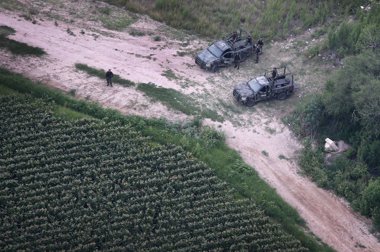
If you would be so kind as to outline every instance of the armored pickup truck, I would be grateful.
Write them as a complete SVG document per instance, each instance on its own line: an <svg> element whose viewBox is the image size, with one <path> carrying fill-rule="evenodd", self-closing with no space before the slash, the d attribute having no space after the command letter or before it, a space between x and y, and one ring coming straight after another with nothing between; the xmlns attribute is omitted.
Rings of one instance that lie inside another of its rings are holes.
<svg viewBox="0 0 380 252"><path fill-rule="evenodd" d="M238 102L249 107L254 106L257 102L274 98L281 100L285 99L289 96L294 92L294 81L293 74L286 71L286 66L281 68L274 68L272 73L268 72L261 76L255 77L246 82L240 83L235 86L233 91L233 95Z"/></svg>
<svg viewBox="0 0 380 252"><path fill-rule="evenodd" d="M250 35L246 32L242 30L238 33L234 33L221 40L212 43L209 47L198 53L195 59L195 63L203 69L213 72L215 72L222 67L225 67L234 64L237 57L239 59L239 63L245 60L254 54L255 50L255 46ZM238 57L235 56L238 55Z"/></svg>

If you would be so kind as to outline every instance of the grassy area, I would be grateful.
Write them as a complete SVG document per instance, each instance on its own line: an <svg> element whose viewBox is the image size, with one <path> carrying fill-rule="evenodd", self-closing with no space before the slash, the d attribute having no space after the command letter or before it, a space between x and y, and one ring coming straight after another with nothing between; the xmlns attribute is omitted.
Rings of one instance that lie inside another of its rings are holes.
<svg viewBox="0 0 380 252"><path fill-rule="evenodd" d="M380 198L380 186L376 186L380 181L380 112L380 82L379 78L380 60L380 51L375 49L368 49L356 55L345 58L343 62L344 66L334 73L328 80L322 93L306 97L296 108L287 120L294 132L306 142L305 147L300 156L299 163L304 172L309 176L320 186L334 191L338 195L344 197L351 205L353 209L373 219L375 230L380 231L380 201L372 198ZM333 155L329 158L324 149L324 144L327 137L336 141L343 140L351 146L346 152ZM380 6L377 14L380 18ZM311 141L305 141L308 137Z"/></svg>
<svg viewBox="0 0 380 252"><path fill-rule="evenodd" d="M23 10L25 8L25 4L22 3L18 0L1 0L0 3L0 8L3 8L9 10Z"/></svg>
<svg viewBox="0 0 380 252"><path fill-rule="evenodd" d="M0 37L7 37L9 35L15 34L16 31L11 27L5 26L1 25L3 26L0 26Z"/></svg>
<svg viewBox="0 0 380 252"><path fill-rule="evenodd" d="M13 89L6 86L0 85L0 95L15 95L19 93Z"/></svg>
<svg viewBox="0 0 380 252"><path fill-rule="evenodd" d="M28 55L41 56L45 54L46 54L44 50L40 48L27 45L27 44L20 42L7 38L7 36L15 33L15 31L13 28L6 26L0 26L0 48L3 48L9 50L12 54L19 55Z"/></svg>
<svg viewBox="0 0 380 252"><path fill-rule="evenodd" d="M171 69L167 69L169 70L165 70L162 74L162 76L164 76L168 78L170 80L172 80L179 79Z"/></svg>
<svg viewBox="0 0 380 252"><path fill-rule="evenodd" d="M202 35L218 37L225 35L241 27L254 35L254 38L262 37L266 40L286 37L290 34L296 34L304 31L305 29L315 25L323 24L329 21L329 17L351 12L360 6L363 1L350 1L346 0L337 2L333 0L319 1L308 0L304 1L296 0L269 0L265 1L253 0L226 0L222 2L218 1L187 0L185 1L161 0L157 1L149 0L142 2L138 0L103 0L106 2L127 8L132 11L147 14L157 20L164 22L173 27L189 30Z"/></svg>
<svg viewBox="0 0 380 252"><path fill-rule="evenodd" d="M116 16L108 14L103 13L100 17L100 20L105 28L112 30L115 30L120 31L126 28L134 22L134 19L126 15L118 15Z"/></svg>
<svg viewBox="0 0 380 252"><path fill-rule="evenodd" d="M204 251L230 249L236 251L257 251L264 247L266 251L306 251L299 241L287 233L262 211L261 207L248 200L235 199L234 192L225 182L215 177L215 172L177 145L161 145L149 137L144 137L132 125L115 122L106 124L101 120L60 120L51 114L53 102L21 94L16 96L1 97L0 130L3 135L0 158L3 162L0 184L2 198L1 205L3 216L2 234L13 234L6 239L5 250L44 250L48 247L52 250L102 250L151 251ZM180 238L182 243L174 243L172 239L166 239L174 236ZM68 228L71 235L66 235ZM41 229L45 232L35 232Z"/></svg>
<svg viewBox="0 0 380 252"><path fill-rule="evenodd" d="M174 144L179 145L212 168L220 178L228 183L230 187L235 189L237 193L236 197L246 198L251 200L261 207L264 211L283 227L285 231L291 234L301 241L302 245L313 251L331 251L331 249L319 243L312 237L303 231L303 227L304 223L295 210L288 205L277 195L275 191L259 178L258 174L243 162L238 154L234 151L228 148L220 134L210 129L201 127L199 121L195 121L191 124L182 126L170 124L161 120L152 120L144 119L135 116L125 117L115 110L105 109L94 103L76 100L55 90L49 89L37 83L31 81L21 76L0 68L0 86L5 86L6 88L0 88L0 91L4 90L11 89L37 97L52 100L56 105L64 107L59 113L64 113L68 109L78 112L75 116L79 116L83 114L106 121L119 121L119 122L132 125L137 129L141 131L143 135L151 137L153 141L165 144Z"/></svg>
<svg viewBox="0 0 380 252"><path fill-rule="evenodd" d="M180 111L188 115L193 115L201 117L206 117L211 119L215 121L223 121L223 118L215 112L207 109L203 109L195 105L194 106L195 102L190 97L186 96L175 90L156 86L155 84L149 83L150 84L143 83L137 84L129 80L124 79L117 75L114 75L113 82L129 87L132 86L137 86L137 89L143 92L148 96L154 100L158 101L164 104L170 108ZM92 76L95 76L101 78L105 78L105 71L99 69L93 68L87 65L78 63L74 66L78 69L87 73Z"/></svg>
<svg viewBox="0 0 380 252"><path fill-rule="evenodd" d="M74 65L77 69L87 73L89 75L98 77L102 79L105 79L106 72L103 70L90 67L87 65L78 63ZM135 84L135 83L129 80L124 79L119 76L120 75L114 74L114 75L113 79L112 77L113 83L121 84L120 85L128 87L136 85Z"/></svg>
<svg viewBox="0 0 380 252"><path fill-rule="evenodd" d="M69 120L86 119L94 119L93 117L88 115L66 107L62 106L54 106L52 111L55 116L61 118L65 120Z"/></svg>
<svg viewBox="0 0 380 252"><path fill-rule="evenodd" d="M222 122L223 118L215 112L208 109L203 109L198 106L194 105L195 103L190 97L186 96L179 92L173 89L169 89L161 87L155 86L157 85L151 83L147 84L143 83L140 83L137 88L139 90L143 92L148 96L155 100L159 101L169 107L182 112L188 115L192 115L204 118L209 118L213 120Z"/></svg>
<svg viewBox="0 0 380 252"><path fill-rule="evenodd" d="M115 7L111 8L111 6L97 7L94 5L96 9L97 10L92 12L94 13L98 13L99 15L98 19L101 21L103 26L108 29L120 31L125 29L133 23L136 19L135 15L128 12L122 11L115 11Z"/></svg>

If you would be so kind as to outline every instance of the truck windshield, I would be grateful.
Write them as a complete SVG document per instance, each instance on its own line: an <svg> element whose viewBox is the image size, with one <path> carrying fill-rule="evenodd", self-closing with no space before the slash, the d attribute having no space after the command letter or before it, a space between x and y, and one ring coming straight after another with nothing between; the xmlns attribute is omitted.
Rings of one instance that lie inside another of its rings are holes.
<svg viewBox="0 0 380 252"><path fill-rule="evenodd" d="M221 57L221 56L223 52L223 51L214 44L212 44L208 49L214 56L218 58Z"/></svg>
<svg viewBox="0 0 380 252"><path fill-rule="evenodd" d="M261 85L256 79L253 79L248 82L248 86L256 93L260 90L262 86Z"/></svg>

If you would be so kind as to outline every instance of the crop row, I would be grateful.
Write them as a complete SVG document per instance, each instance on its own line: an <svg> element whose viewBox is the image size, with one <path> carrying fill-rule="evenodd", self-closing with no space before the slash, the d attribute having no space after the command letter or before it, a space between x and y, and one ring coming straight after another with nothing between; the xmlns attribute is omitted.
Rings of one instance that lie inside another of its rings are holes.
<svg viewBox="0 0 380 252"><path fill-rule="evenodd" d="M177 146L153 143L130 126L91 120L67 121L55 118L48 112L49 106L39 101L12 97L0 99L0 118L7 123L0 125L0 172L0 214L3 218L0 228L0 247L4 250L73 250L190 251L254 250L269 251L304 251L299 242L285 233L265 215L258 207L246 200L236 201L228 186L217 178L213 171Z"/></svg>

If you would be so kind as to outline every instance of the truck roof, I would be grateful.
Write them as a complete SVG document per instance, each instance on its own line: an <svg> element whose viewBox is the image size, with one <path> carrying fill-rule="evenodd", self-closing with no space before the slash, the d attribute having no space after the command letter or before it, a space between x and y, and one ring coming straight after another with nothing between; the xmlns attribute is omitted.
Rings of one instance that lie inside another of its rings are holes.
<svg viewBox="0 0 380 252"><path fill-rule="evenodd" d="M216 42L215 41L215 45L223 51L223 52L228 49L232 49L231 48L225 41L221 40Z"/></svg>

